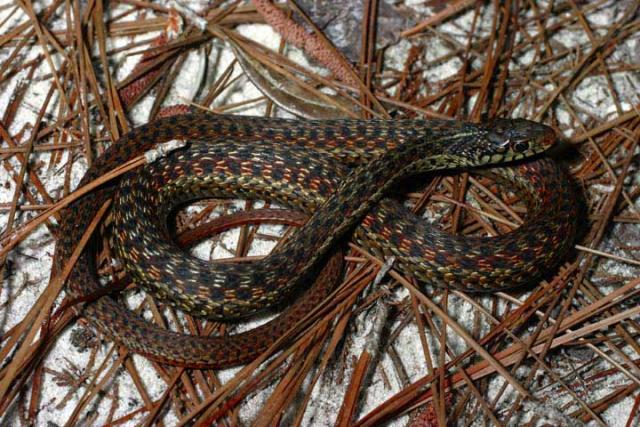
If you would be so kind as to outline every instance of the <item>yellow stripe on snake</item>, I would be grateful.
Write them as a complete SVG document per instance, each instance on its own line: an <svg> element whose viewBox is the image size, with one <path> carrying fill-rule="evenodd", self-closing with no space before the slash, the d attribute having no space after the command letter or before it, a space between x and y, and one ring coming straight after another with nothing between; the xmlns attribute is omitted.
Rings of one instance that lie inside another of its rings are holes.
<svg viewBox="0 0 640 427"><path fill-rule="evenodd" d="M63 214L56 266L64 265L103 201L113 196L113 240L119 260L133 279L159 299L191 314L221 321L241 319L285 300L295 290L310 285L330 258L329 270L276 321L252 332L228 337L189 336L157 327L119 304L115 296L103 296L85 306L84 313L102 332L131 350L166 363L194 367L221 367L248 362L266 348L292 324L305 315L330 292L339 264L335 251L343 240L352 238L380 257L395 256L397 268L427 284L471 291L493 292L530 283L553 271L571 246L576 208L568 180L552 160L540 159L496 169L498 179L509 181L528 203L527 221L515 231L493 238L451 235L426 224L395 201L384 197L408 176L447 169L467 169L524 159L545 152L555 141L555 133L547 126L521 119L499 119L483 124L438 120L354 120L308 121L217 115L203 113L165 118L134 129L105 152L80 181L83 185L158 144L173 139L186 139L189 146L147 165L73 203ZM178 246L166 221L178 205L208 197L269 200L307 213L311 218L273 253L254 263L209 263L189 255ZM103 292L95 271L95 252L89 249L80 257L68 281L67 292L76 298Z"/></svg>

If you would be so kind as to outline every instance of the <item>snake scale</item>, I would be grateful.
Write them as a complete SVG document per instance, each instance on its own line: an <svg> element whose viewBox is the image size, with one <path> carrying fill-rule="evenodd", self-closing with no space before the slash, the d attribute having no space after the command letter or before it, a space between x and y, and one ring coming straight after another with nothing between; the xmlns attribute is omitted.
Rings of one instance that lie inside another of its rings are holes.
<svg viewBox="0 0 640 427"><path fill-rule="evenodd" d="M55 263L58 269L66 262L103 201L113 197L112 242L119 259L132 279L160 299L186 312L218 321L241 319L285 300L296 288L310 288L278 318L254 331L227 337L192 336L156 327L120 304L116 296L106 295L84 306L84 314L101 332L135 352L163 362L190 367L223 367L250 361L286 330L315 306L330 292L342 262L334 249L349 236L379 256L395 256L397 268L429 284L471 291L497 291L533 282L556 267L571 246L576 208L568 180L553 161L543 158L495 169L497 179L507 181L528 204L527 220L517 230L492 238L453 235L429 226L396 201L384 197L411 175L445 169L473 168L523 159L542 153L555 143L555 133L547 126L521 119L497 119L481 124L439 120L351 120L307 121L194 113L161 119L130 131L96 160L80 182L80 187L159 143L175 139L188 140L188 146L142 167L74 202L63 214ZM194 200L209 197L223 197L269 200L306 213L311 218L268 257L252 263L209 263L189 255L178 246L167 223L176 208ZM74 298L102 292L96 273L94 249L83 252L68 280L67 291Z"/></svg>

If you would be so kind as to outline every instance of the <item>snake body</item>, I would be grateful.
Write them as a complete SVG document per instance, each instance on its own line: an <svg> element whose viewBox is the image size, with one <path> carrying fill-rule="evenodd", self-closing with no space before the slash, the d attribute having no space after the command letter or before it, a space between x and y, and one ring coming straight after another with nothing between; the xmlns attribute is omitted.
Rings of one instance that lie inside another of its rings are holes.
<svg viewBox="0 0 640 427"><path fill-rule="evenodd" d="M479 125L453 121L369 121L357 120L299 121L202 114L193 114L162 119L133 130L104 153L85 174L81 186L159 143L173 139L189 140L189 146L123 177L119 185L109 184L73 203L63 215L56 266L63 266L103 201L114 196L113 240L119 258L134 280L163 300L189 313L221 321L245 317L283 300L292 290L311 282L338 242L355 229L354 238L380 256L395 256L399 268L428 283L471 291L497 291L531 282L555 267L570 247L575 224L575 206L566 177L552 161L544 159L499 169L499 178L511 182L528 203L528 221L513 232L494 238L473 238L450 235L427 226L384 195L410 175L444 169L474 167L521 159L540 153L553 144L554 134L548 127L524 120L499 120ZM254 264L205 263L180 251L167 228L167 218L178 205L203 197L227 197L269 199L306 212L311 217L299 231L275 252ZM329 292L328 278L337 268L334 254L326 276L321 276L275 327L267 325L255 335L216 337L190 336L158 328L118 304L110 295L85 306L85 314L102 332L134 351L168 363L197 367L220 367L249 361ZM91 250L80 257L69 279L67 291L77 297L99 292L102 287L96 279Z"/></svg>

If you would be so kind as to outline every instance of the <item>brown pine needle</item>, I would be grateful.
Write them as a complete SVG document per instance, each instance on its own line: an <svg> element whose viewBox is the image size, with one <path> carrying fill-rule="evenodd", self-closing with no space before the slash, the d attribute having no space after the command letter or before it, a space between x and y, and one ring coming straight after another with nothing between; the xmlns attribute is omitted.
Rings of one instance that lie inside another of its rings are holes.
<svg viewBox="0 0 640 427"><path fill-rule="evenodd" d="M70 258L59 274L51 280L47 290L40 296L27 315L22 321L20 326L16 331L15 336L18 337L26 333L22 344L15 353L12 361L7 367L0 383L0 401L5 399L7 392L17 375L23 360L26 354L30 349L31 344L36 335L40 330L46 316L50 313L54 303L74 265L94 231L102 219L110 205L110 201L106 201L101 207L78 243ZM7 349L8 345L4 347L3 352Z"/></svg>

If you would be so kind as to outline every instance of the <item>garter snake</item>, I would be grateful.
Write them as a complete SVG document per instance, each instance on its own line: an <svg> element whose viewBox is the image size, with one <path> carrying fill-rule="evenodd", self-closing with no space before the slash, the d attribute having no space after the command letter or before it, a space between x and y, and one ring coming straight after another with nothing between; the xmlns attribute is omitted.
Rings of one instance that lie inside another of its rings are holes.
<svg viewBox="0 0 640 427"><path fill-rule="evenodd" d="M104 200L113 196L113 242L122 264L135 281L163 300L186 312L216 320L240 319L283 300L291 291L312 280L338 242L353 233L355 239L376 254L397 257L397 267L427 283L470 291L498 291L532 282L555 267L569 249L575 226L575 206L566 177L552 161L543 159L498 169L498 178L511 182L528 203L528 220L515 231L493 238L455 236L430 227L384 196L410 175L438 170L479 167L527 158L546 151L555 141L555 133L546 126L521 119L497 119L484 124L439 120L365 120L300 121L197 113L161 119L132 130L98 158L79 184L83 185L159 143L174 139L188 140L190 145L124 176L118 184L107 185L73 203L63 214L55 263L59 268L68 260L76 243ZM167 216L179 205L203 197L227 197L272 200L308 213L311 217L280 249L252 264L206 263L179 250L167 227ZM264 337L260 343L246 337L231 343L223 337L190 336L158 328L120 305L112 296L104 296L85 306L85 315L108 336L132 350L163 362L194 367L220 367L248 361L247 351L255 349L274 337ZM100 291L91 251L84 251L68 280L67 292L77 297ZM313 288L301 299L316 302Z"/></svg>

